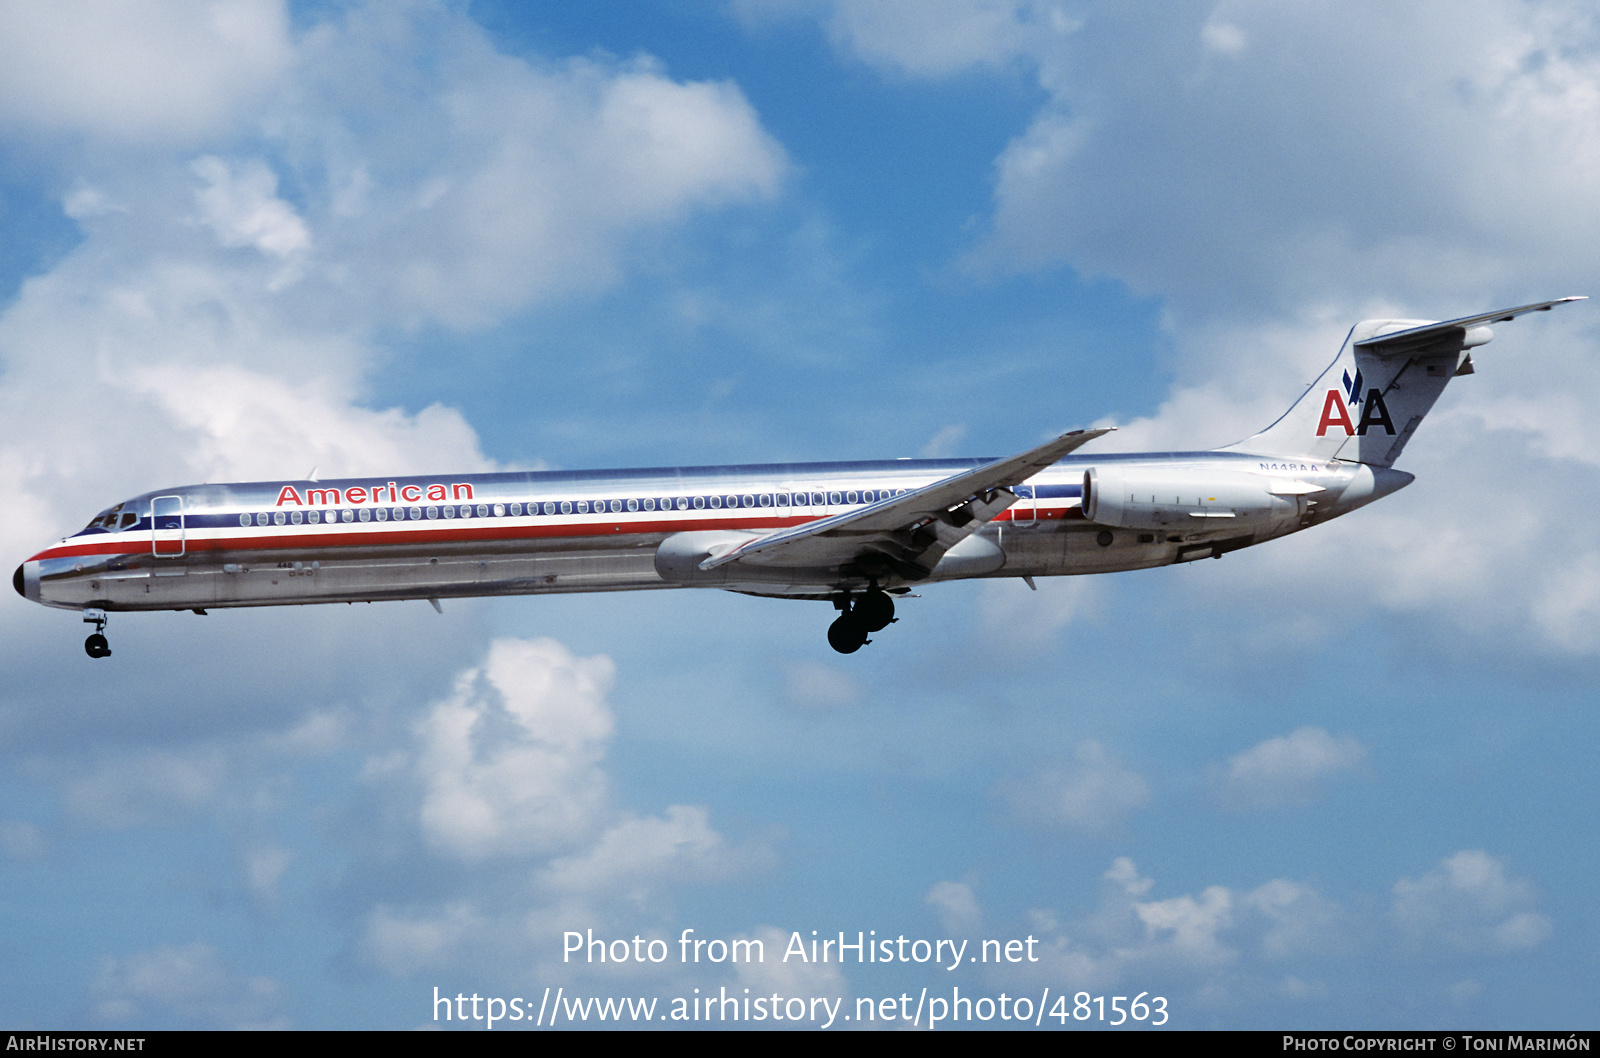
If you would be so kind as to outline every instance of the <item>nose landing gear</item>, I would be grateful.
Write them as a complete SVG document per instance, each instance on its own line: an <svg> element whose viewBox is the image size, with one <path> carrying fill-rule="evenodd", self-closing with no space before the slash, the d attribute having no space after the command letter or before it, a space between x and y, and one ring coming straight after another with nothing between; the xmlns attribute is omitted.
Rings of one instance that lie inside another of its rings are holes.
<svg viewBox="0 0 1600 1058"><path fill-rule="evenodd" d="M86 654L92 658L101 658L110 656L112 652L107 639L103 633L107 622L107 616L104 610L96 609L85 609L83 622L95 625L95 631L86 638L84 645Z"/></svg>
<svg viewBox="0 0 1600 1058"><path fill-rule="evenodd" d="M844 654L853 653L870 642L869 635L882 629L895 621L893 599L874 583L868 591L853 598L850 592L846 592L835 598L835 607L842 612L828 629L828 640L833 649Z"/></svg>

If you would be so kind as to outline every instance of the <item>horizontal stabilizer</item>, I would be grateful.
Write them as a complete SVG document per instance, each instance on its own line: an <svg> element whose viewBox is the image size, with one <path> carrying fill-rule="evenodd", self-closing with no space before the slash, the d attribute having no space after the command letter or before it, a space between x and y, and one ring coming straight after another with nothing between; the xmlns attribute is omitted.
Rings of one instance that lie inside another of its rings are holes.
<svg viewBox="0 0 1600 1058"><path fill-rule="evenodd" d="M1386 356L1412 353L1439 342L1462 341L1471 329L1492 323L1508 322L1523 314L1551 309L1554 305L1588 299L1580 295L1444 321L1434 322L1364 338L1358 338L1353 344L1357 349ZM1482 339L1487 342L1488 336L1486 330ZM1468 346L1482 342L1467 342Z"/></svg>

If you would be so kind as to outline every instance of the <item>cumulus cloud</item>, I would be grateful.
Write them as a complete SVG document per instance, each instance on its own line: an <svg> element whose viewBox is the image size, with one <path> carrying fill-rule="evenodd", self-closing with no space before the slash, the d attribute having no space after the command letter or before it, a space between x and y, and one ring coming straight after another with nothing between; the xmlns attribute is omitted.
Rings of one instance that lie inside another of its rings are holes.
<svg viewBox="0 0 1600 1058"><path fill-rule="evenodd" d="M366 913L355 949L361 959L397 976L468 961L491 972L559 959L560 948L550 940L580 922L597 929L625 917L637 933L640 916L665 926L671 894L685 886L719 882L768 867L774 860L772 850L761 841L731 842L715 828L704 806L673 804L657 815L626 810L615 803L603 758L617 722L608 701L615 669L607 656L577 657L558 641L501 639L492 643L482 664L461 672L448 699L432 704L414 730L412 748L372 762L370 781L393 797L411 783L415 806L398 823L421 838L413 869L425 875L440 865L465 864L465 873L450 872L443 892L415 892L411 900L383 899Z"/></svg>
<svg viewBox="0 0 1600 1058"><path fill-rule="evenodd" d="M426 789L420 813L422 831L434 848L467 859L561 849L590 833L606 801L606 780L598 766L615 722L605 702L615 671L608 657L577 659L555 640L501 641L492 644L484 670L464 672L451 699L435 706L421 726L417 772Z"/></svg>
<svg viewBox="0 0 1600 1058"><path fill-rule="evenodd" d="M31 823L15 820L0 821L0 846L8 857L17 860L38 858L46 852L47 844L39 828Z"/></svg>
<svg viewBox="0 0 1600 1058"><path fill-rule="evenodd" d="M978 636L985 651L1003 656L1032 656L1047 650L1054 645L1061 630L1073 622L1095 614L1103 590L1091 577L1040 579L1031 590L1020 578L989 579L983 582L978 599Z"/></svg>
<svg viewBox="0 0 1600 1058"><path fill-rule="evenodd" d="M1335 737L1318 727L1303 727L1286 736L1272 738L1231 757L1215 778L1219 795L1225 804L1239 808L1267 808L1307 802L1318 796L1326 779L1336 774L1358 768L1367 759L1367 749L1351 736Z"/></svg>
<svg viewBox="0 0 1600 1058"><path fill-rule="evenodd" d="M924 900L925 904L935 909L942 927L953 936L968 936L974 934L981 924L982 911L973 889L968 883L941 881L930 889Z"/></svg>
<svg viewBox="0 0 1600 1058"><path fill-rule="evenodd" d="M11 4L0 17L0 81L22 79L0 98L0 121L72 131L73 143L44 142L34 161L55 173L83 240L0 312L0 485L12 499L0 546L25 554L117 498L178 481L292 477L319 465L324 476L488 469L473 429L451 408L371 408L367 378L385 356L378 334L426 324L484 327L537 303L603 288L625 275L646 240L700 213L776 195L788 162L733 84L674 80L651 61L533 61L501 55L466 14L440 3L357 6L326 12L296 36L276 3L170 0L133 9ZM72 416L61 413L59 380L72 376ZM106 439L115 436L119 459L104 459Z"/></svg>
<svg viewBox="0 0 1600 1058"><path fill-rule="evenodd" d="M305 224L290 205L277 196L277 177L263 162L255 160L233 167L212 155L195 160L191 168L206 184L194 193L201 221L215 233L220 245L227 248L251 247L265 254L284 257L309 246L310 238Z"/></svg>
<svg viewBox="0 0 1600 1058"><path fill-rule="evenodd" d="M738 983L752 990L752 994L777 994L789 996L848 996L851 991L838 961L826 963L783 959L794 932L770 926L761 926L753 931L752 937L763 942L765 959L760 962L742 962L735 964Z"/></svg>
<svg viewBox="0 0 1600 1058"><path fill-rule="evenodd" d="M785 666L784 693L790 703L804 708L817 709L836 709L858 704L864 692L859 681L851 674L836 667L813 662L795 662Z"/></svg>
<svg viewBox="0 0 1600 1058"><path fill-rule="evenodd" d="M1538 900L1531 884L1508 875L1504 863L1481 850L1464 850L1442 861L1436 869L1416 879L1402 879L1394 885L1391 915L1403 936L1418 944L1441 944L1462 951L1518 952L1534 948L1550 936L1553 926L1549 918L1535 909Z"/></svg>
<svg viewBox="0 0 1600 1058"><path fill-rule="evenodd" d="M190 749L153 750L119 755L84 766L65 786L63 803L74 815L100 826L122 828L161 821L213 805L227 784L230 774L228 756L215 746L203 746Z"/></svg>
<svg viewBox="0 0 1600 1058"><path fill-rule="evenodd" d="M708 811L704 807L676 805L668 807L663 817L625 818L606 830L590 849L579 855L557 859L541 874L541 882L554 891L594 898L620 896L635 903L643 903L652 890L666 883L679 883L723 878L769 861L766 850L758 848L734 849L710 824Z"/></svg>
<svg viewBox="0 0 1600 1058"><path fill-rule="evenodd" d="M1040 961L1027 970L1043 976L1067 974L1087 987L1109 987L1134 978L1190 981L1217 998L1231 989L1271 990L1282 984L1284 960L1316 959L1344 949L1351 922L1350 914L1309 884L1276 878L1252 890L1210 885L1198 892L1156 899L1154 880L1141 874L1131 859L1118 856L1103 876L1099 908L1077 921L1063 924L1052 910L1033 910L1029 924L1039 938Z"/></svg>
<svg viewBox="0 0 1600 1058"><path fill-rule="evenodd" d="M88 0L21 0L0 7L0 123L38 134L57 136L76 133L119 140L161 140L181 143L211 131L237 116L282 78L294 59L286 6L279 0L163 0L151 3L106 5Z"/></svg>
<svg viewBox="0 0 1600 1058"><path fill-rule="evenodd" d="M89 991L90 1016L98 1023L123 1027L253 1030L289 1028L282 1010L284 999L280 986L270 978L240 975L229 968L210 944L198 940L186 946L163 946L125 956L104 958Z"/></svg>
<svg viewBox="0 0 1600 1058"><path fill-rule="evenodd" d="M1151 3L1075 5L1071 20L1050 0L955 3L950 10L899 11L891 26L872 3L836 0L798 7L827 27L841 51L899 73L933 78L1008 63L1031 70L1046 100L996 160L993 212L964 263L978 274L1070 267L1085 276L1106 276L1162 301L1179 378L1158 412L1096 445L1103 450L1189 450L1232 443L1273 421L1331 357L1349 326L1363 317L1441 318L1577 292L1574 278L1595 273L1600 213L1600 19L1574 4L1475 0L1466 8L1420 3L1398 16L1380 5L1335 8L1273 5L1241 0L1187 7ZM1600 550L1560 527L1592 514L1594 431L1581 396L1600 389L1600 342L1589 305L1510 326L1479 358L1479 375L1453 384L1404 457L1429 502L1399 499L1251 557L1227 585L1193 574L1208 607L1226 599L1260 617L1259 633L1311 640L1375 605L1508 649L1583 656L1600 650ZM1483 480L1497 481L1498 532L1486 532L1476 494ZM967 26L967 49L920 48L947 26ZM1323 584L1312 608L1302 598L1306 583Z"/></svg>
<svg viewBox="0 0 1600 1058"><path fill-rule="evenodd" d="M1009 784L1003 792L1019 819L1068 829L1087 834L1096 834L1118 825L1131 813L1145 806L1150 798L1149 786L1142 776L1124 766L1107 752L1099 741L1089 740L1080 744L1071 763L1061 767L1045 769L1026 781Z"/></svg>

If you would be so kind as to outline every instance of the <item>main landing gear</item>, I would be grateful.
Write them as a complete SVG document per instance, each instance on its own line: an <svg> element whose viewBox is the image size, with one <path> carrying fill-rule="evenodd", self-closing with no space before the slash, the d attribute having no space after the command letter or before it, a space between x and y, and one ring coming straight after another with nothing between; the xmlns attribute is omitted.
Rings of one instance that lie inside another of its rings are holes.
<svg viewBox="0 0 1600 1058"><path fill-rule="evenodd" d="M868 636L895 621L893 599L875 585L867 592L853 596L847 591L834 598L834 605L842 613L828 629L828 641L835 651L846 654L853 653L871 641Z"/></svg>
<svg viewBox="0 0 1600 1058"><path fill-rule="evenodd" d="M107 622L107 616L104 610L96 609L85 609L83 622L95 625L95 631L86 638L84 648L90 658L101 658L110 656L112 652L107 639L103 633Z"/></svg>

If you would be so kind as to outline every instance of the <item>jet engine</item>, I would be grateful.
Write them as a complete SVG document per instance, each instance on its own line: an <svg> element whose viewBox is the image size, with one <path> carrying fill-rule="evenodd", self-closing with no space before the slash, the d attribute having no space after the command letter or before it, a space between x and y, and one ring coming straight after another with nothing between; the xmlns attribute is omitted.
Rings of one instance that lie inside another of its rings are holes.
<svg viewBox="0 0 1600 1058"><path fill-rule="evenodd" d="M1322 491L1320 487L1283 482L1248 473L1207 468L1188 469L1170 466L1127 466L1109 465L1085 471L1081 502L1086 519L1102 525L1146 529L1205 531L1248 526L1252 528L1301 514L1304 503L1303 494Z"/></svg>

